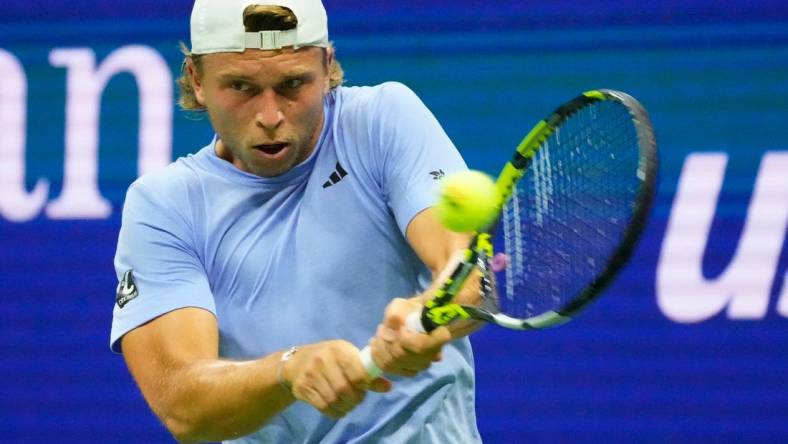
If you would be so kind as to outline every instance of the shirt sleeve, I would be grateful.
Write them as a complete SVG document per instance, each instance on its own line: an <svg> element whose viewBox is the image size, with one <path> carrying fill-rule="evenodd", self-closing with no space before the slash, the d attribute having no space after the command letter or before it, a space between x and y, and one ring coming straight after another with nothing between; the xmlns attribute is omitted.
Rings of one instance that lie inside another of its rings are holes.
<svg viewBox="0 0 788 444"><path fill-rule="evenodd" d="M215 314L215 304L204 268L196 253L194 246L195 234L187 219L179 212L182 208L165 202L163 197L155 194L138 181L129 188L124 205L122 221L114 264L116 273L121 282L118 286L111 330L110 346L113 351L120 352L120 340L126 333L164 314L180 308L193 307L205 309Z"/></svg>
<svg viewBox="0 0 788 444"><path fill-rule="evenodd" d="M462 157L434 116L414 92L404 85L394 82L382 84L378 106L379 118L371 124L378 137L381 150L378 154L381 173L383 193L402 233L406 234L408 224L420 212L436 203L440 181L444 175L467 169Z"/></svg>

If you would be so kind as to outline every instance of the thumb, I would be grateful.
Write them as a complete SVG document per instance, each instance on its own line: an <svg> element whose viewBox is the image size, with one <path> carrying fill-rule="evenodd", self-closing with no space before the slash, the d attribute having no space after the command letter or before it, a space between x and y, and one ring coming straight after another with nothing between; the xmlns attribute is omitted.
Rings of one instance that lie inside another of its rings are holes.
<svg viewBox="0 0 788 444"><path fill-rule="evenodd" d="M440 343L444 344L452 339L451 332L447 327L442 325L435 329L429 333L431 337Z"/></svg>
<svg viewBox="0 0 788 444"><path fill-rule="evenodd" d="M405 323L407 317L412 311L417 310L421 307L421 305L410 300L399 298L395 298L388 305L384 313L383 325L391 329L396 330L400 329Z"/></svg>
<svg viewBox="0 0 788 444"><path fill-rule="evenodd" d="M380 393L384 393L390 391L392 387L392 383L388 380L382 377L378 377L370 382L369 390Z"/></svg>

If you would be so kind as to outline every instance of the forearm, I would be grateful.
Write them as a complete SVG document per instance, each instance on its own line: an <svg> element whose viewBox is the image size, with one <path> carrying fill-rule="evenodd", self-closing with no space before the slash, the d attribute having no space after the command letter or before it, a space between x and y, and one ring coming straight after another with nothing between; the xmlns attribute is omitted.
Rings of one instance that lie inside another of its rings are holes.
<svg viewBox="0 0 788 444"><path fill-rule="evenodd" d="M278 383L277 368L282 353L275 353L257 360L238 362L209 359L194 361L174 369L163 378L157 402L151 402L152 407L177 439L182 442L203 441L218 441L238 437L254 432L275 415L291 404L295 399Z"/></svg>

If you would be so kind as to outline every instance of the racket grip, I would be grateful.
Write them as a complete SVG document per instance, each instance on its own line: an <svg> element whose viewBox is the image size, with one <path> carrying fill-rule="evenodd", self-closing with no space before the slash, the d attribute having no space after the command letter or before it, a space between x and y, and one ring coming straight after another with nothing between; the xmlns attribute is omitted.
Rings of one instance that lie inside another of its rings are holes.
<svg viewBox="0 0 788 444"><path fill-rule="evenodd" d="M421 320L422 311L416 311L409 314L406 319L406 327L411 331L419 333L428 333L424 326Z"/></svg>
<svg viewBox="0 0 788 444"><path fill-rule="evenodd" d="M366 345L360 352L360 359L370 378L374 379L382 375L383 372L374 361L371 355L371 349L369 345ZM409 314L406 319L405 327L414 332L421 333L427 333L421 322L421 311L417 311Z"/></svg>
<svg viewBox="0 0 788 444"><path fill-rule="evenodd" d="M360 352L360 356L362 364L365 368L369 377L372 379L374 379L382 375L383 371L378 367L372 358L371 353L371 349L369 345L366 345Z"/></svg>

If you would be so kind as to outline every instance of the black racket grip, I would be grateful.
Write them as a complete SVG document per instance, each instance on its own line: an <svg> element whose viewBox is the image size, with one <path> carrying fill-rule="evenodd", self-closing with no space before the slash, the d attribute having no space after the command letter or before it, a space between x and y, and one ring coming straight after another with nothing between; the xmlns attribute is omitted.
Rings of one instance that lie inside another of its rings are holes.
<svg viewBox="0 0 788 444"><path fill-rule="evenodd" d="M425 333L429 333L433 331L439 327L439 325L433 321L429 315L430 309L425 306L422 310L420 318L421 325Z"/></svg>

